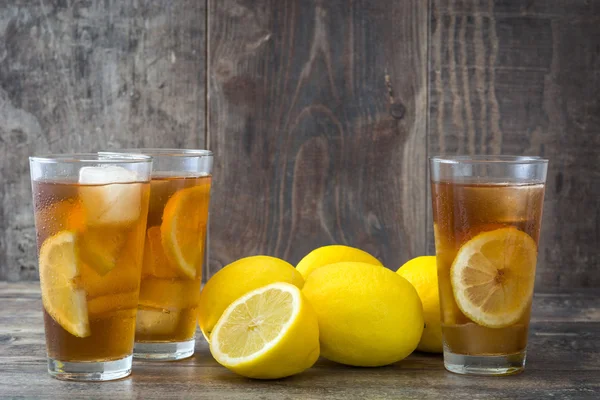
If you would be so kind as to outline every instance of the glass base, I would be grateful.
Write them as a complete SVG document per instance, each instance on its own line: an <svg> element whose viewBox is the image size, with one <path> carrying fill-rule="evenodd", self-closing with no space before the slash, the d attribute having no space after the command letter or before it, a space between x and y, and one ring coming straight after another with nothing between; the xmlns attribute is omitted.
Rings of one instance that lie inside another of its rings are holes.
<svg viewBox="0 0 600 400"><path fill-rule="evenodd" d="M481 375L494 376L511 375L519 373L523 371L525 365L526 355L526 351L498 356L474 355L463 355L453 353L445 349L444 352L444 365L447 370L454 373L468 375Z"/></svg>
<svg viewBox="0 0 600 400"><path fill-rule="evenodd" d="M174 360L179 360L190 357L194 354L195 344L195 339L182 342L136 342L134 346L134 358L139 359L163 361Z"/></svg>
<svg viewBox="0 0 600 400"><path fill-rule="evenodd" d="M66 362L48 358L48 372L54 377L60 380L91 381L107 381L114 380L126 377L131 374L132 362L132 357L131 355L121 359L112 361L86 362Z"/></svg>

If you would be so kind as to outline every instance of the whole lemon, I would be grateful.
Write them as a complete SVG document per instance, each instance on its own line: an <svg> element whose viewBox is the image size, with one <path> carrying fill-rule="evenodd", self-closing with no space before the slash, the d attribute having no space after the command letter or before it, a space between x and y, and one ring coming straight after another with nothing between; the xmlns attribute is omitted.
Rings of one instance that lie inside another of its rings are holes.
<svg viewBox="0 0 600 400"><path fill-rule="evenodd" d="M323 266L340 262L358 262L382 266L382 263L376 258L370 254L362 250L344 245L329 245L315 249L308 254L297 264L296 268L302 275L305 279L316 269Z"/></svg>
<svg viewBox="0 0 600 400"><path fill-rule="evenodd" d="M381 366L400 361L414 351L421 337L424 322L421 303L414 287L406 280L397 274L381 266L352 262L342 262L321 267L310 274L302 291L314 307L318 318L322 356L332 361L354 366Z"/></svg>
<svg viewBox="0 0 600 400"><path fill-rule="evenodd" d="M422 256L413 259L404 264L397 272L401 276L410 282L416 289L422 302L425 325L417 350L426 352L439 353L443 352L442 339L442 335L440 315L440 304L437 275L436 256Z"/></svg>
<svg viewBox="0 0 600 400"><path fill-rule="evenodd" d="M225 309L238 298L250 291L275 282L287 282L301 289L304 285L304 281L300 273L290 264L278 258L260 255L240 259L226 266L216 273L205 285L200 295L198 307L198 323L204 335L208 340L213 329Z"/></svg>

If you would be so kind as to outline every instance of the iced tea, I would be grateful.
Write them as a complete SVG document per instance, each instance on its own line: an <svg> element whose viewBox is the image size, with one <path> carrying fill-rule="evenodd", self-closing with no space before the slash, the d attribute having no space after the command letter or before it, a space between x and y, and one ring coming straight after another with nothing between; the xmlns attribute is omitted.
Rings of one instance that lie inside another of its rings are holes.
<svg viewBox="0 0 600 400"><path fill-rule="evenodd" d="M462 356L489 357L504 360L517 359L515 368L510 367L485 370L485 361L478 360L484 369L478 371L476 367L452 371L467 373L506 373L517 372L524 362L533 291L544 194L544 180L488 177L484 179L480 177L461 176L451 180L432 180L433 212L440 296L443 339L447 367L450 359Z"/></svg>
<svg viewBox="0 0 600 400"><path fill-rule="evenodd" d="M117 166L80 168L79 181L72 179L34 179L32 183L38 247L40 279L50 373L62 379L81 379L98 380L115 379L129 374L134 341L135 321L139 290L142 255L150 187L149 182L141 182L132 172ZM116 183L94 183L116 179ZM124 370L117 370L127 363Z"/></svg>
<svg viewBox="0 0 600 400"><path fill-rule="evenodd" d="M197 313L204 261L206 257L206 241L213 158L212 151L197 149L173 149L142 148L105 152L100 154L142 154L153 158L153 167L147 229L145 239L140 296L137 313L134 357L150 360L177 360L189 357L194 354Z"/></svg>
<svg viewBox="0 0 600 400"><path fill-rule="evenodd" d="M161 176L156 173L151 182L151 192L148 216L148 227L145 238L145 250L142 271L142 279L136 326L136 343L183 342L193 340L196 328L197 311L202 275L211 181L211 176Z"/></svg>

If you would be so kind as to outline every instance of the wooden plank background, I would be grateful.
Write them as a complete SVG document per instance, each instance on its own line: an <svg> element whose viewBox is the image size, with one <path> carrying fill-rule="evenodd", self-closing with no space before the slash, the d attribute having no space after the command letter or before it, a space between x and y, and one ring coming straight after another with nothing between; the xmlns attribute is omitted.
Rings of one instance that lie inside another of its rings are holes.
<svg viewBox="0 0 600 400"><path fill-rule="evenodd" d="M600 1L462 1L434 0L432 4L428 154L513 154L540 155L550 159L538 262L537 288L596 287L600 285L600 135ZM434 248L431 232L428 250Z"/></svg>
<svg viewBox="0 0 600 400"><path fill-rule="evenodd" d="M208 142L216 155L214 207L212 211L210 260L212 271L240 257L262 253L280 256L295 264L310 250L325 244L342 243L360 247L370 252L392 268L425 250L425 212L426 77L427 9L421 0L385 2L335 0L311 2L264 0L246 3L216 0L209 3L209 131Z"/></svg>
<svg viewBox="0 0 600 400"><path fill-rule="evenodd" d="M92 151L108 147L143 146L208 147L215 152L215 183L211 215L210 268L212 272L238 257L261 253L283 257L294 263L312 248L329 243L343 243L364 248L393 269L409 258L432 251L426 159L431 154L526 154L548 156L550 163L537 285L546 290L600 285L600 165L600 0L545 0L527 1L462 0L400 1L334 0L76 1L72 2L20 0L0 3L0 281L36 280L37 274L27 155L45 152Z"/></svg>
<svg viewBox="0 0 600 400"><path fill-rule="evenodd" d="M32 211L28 156L53 152L87 152L110 148L139 146L176 147L203 147L205 135L205 4L196 0L162 1L42 1L0 1L0 280L16 281L38 279L34 225Z"/></svg>

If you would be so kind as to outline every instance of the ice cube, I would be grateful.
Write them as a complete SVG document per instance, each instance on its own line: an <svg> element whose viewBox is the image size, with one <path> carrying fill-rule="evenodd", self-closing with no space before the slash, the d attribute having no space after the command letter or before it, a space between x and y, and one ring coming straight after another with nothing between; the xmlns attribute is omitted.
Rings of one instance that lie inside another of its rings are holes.
<svg viewBox="0 0 600 400"><path fill-rule="evenodd" d="M141 184L135 182L139 181L137 174L122 167L108 165L99 167L84 167L80 169L79 178L80 187L79 192L85 211L87 223L92 226L103 225L127 225L137 220L141 210Z"/></svg>
<svg viewBox="0 0 600 400"><path fill-rule="evenodd" d="M176 329L179 322L179 311L172 311L166 312L155 310L138 309L136 321L136 333L147 335L163 335L172 334Z"/></svg>
<svg viewBox="0 0 600 400"><path fill-rule="evenodd" d="M139 299L139 304L144 307L171 310L179 310L197 307L199 301L200 287L200 282L197 280L193 281L185 279L161 279L146 277L141 284Z"/></svg>
<svg viewBox="0 0 600 400"><path fill-rule="evenodd" d="M100 276L104 276L115 268L122 251L125 246L127 238L127 231L121 228L115 228L111 227L91 227L81 234L78 241L79 254L83 262L94 268Z"/></svg>
<svg viewBox="0 0 600 400"><path fill-rule="evenodd" d="M137 292L127 292L125 293L116 293L89 299L87 304L90 317L98 318L100 316L120 310L129 309L136 309L137 305Z"/></svg>

